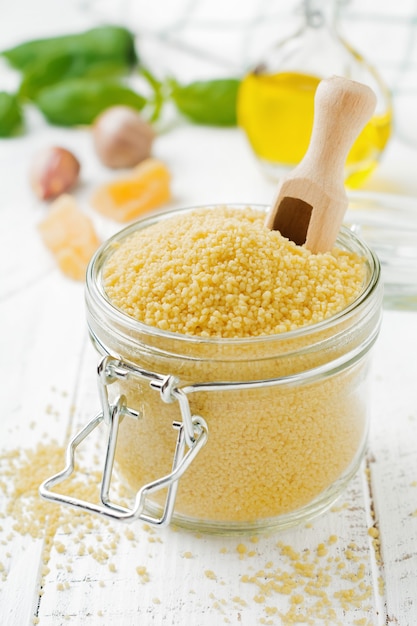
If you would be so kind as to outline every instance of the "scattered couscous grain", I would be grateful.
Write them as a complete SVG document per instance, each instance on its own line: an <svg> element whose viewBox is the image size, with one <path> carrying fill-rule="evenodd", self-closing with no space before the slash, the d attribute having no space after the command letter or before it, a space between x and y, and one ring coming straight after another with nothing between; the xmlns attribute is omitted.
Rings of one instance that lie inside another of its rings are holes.
<svg viewBox="0 0 417 626"><path fill-rule="evenodd" d="M183 553L183 557L187 559L189 559L193 558L193 556L192 552L188 551L186 551Z"/></svg>
<svg viewBox="0 0 417 626"><path fill-rule="evenodd" d="M136 571L139 577L142 584L148 583L150 579L150 576L146 566L136 566Z"/></svg>
<svg viewBox="0 0 417 626"><path fill-rule="evenodd" d="M62 592L69 589L73 578L64 581L53 579L50 564L58 571L63 570L68 574L72 574L71 557L66 554L66 536L70 542L78 545L75 549L82 558L90 558L100 565L107 565L110 556L115 556L119 549L119 535L117 527L106 520L68 508L55 505L40 498L38 491L41 482L63 468L64 449L53 441L47 444L39 444L33 449L17 449L0 453L0 472L4 480L0 485L0 496L5 507L0 513L0 518L9 518L13 530L5 536L4 545L14 541L17 535L28 535L35 539L43 539L38 595L42 596L48 581L56 586L56 590ZM65 493L95 501L98 494L97 473L89 468L91 480L87 485L82 477L86 472L81 464L78 468L78 477L73 477L65 483ZM125 539L135 544L136 536L132 528ZM0 579L7 580L8 570L2 572L0 563ZM33 623L39 623L39 615L33 615ZM105 536L107 552L101 547ZM57 557L67 559L64 563L55 561ZM115 564L109 564L109 569L115 572ZM99 580L99 587L105 587L104 581ZM11 552L7 551L6 556L11 559Z"/></svg>
<svg viewBox="0 0 417 626"><path fill-rule="evenodd" d="M213 603L212 608L225 617L226 612L248 606L252 600L266 616L258 619L257 623L275 624L278 619L281 626L291 626L302 623L312 625L320 623L324 626L345 626L346 621L340 617L342 611L345 616L354 616L359 612L357 619L351 623L370 626L371 621L361 616L369 610L372 599L372 589L368 581L371 575L367 569L369 555L352 542L344 550L339 547L336 534L331 536L308 549L300 550L279 540L273 547L274 560L266 560L262 568L257 570L246 560L248 570L240 576L239 582L245 589L245 594L232 596L227 600L210 593ZM15 532L23 534L29 533L34 537L45 536L45 553L43 557L43 575L48 576L48 560L53 549L60 555L65 556L63 531L82 542L93 541L93 550L86 549L90 557L103 564L108 563L100 552L102 543L116 549L119 533L104 521L89 516L79 515L71 509L61 508L39 499L37 492L39 476L32 477L29 466L37 467L41 475L48 475L56 471L62 465L61 448L55 444L41 445L33 452L21 450L3 454L0 458L2 473L8 486L9 504L6 509L15 520ZM245 551L245 544L237 541L234 547L222 548L217 552L228 560L235 554L238 559ZM135 568L142 584L150 581L150 574L145 564ZM216 585L224 583L212 570L205 570L204 575ZM57 581L56 590L62 592L69 589L70 581ZM73 483L69 489L82 493L83 483ZM144 524L140 530L153 535L155 528ZM133 528L128 528L128 541L137 541ZM259 544L260 536L253 536L247 539L253 544ZM324 557L318 555L324 545L330 553ZM157 606L161 600L153 597L152 603ZM95 536L101 536L102 542L95 543ZM98 580L99 587L105 587L105 581ZM383 594L383 581L380 577L380 589ZM7 541L14 540L12 534L7 536ZM39 618L35 615L33 623L39 623ZM67 563L66 568L70 573L73 569ZM11 554L8 550L5 557L10 558Z"/></svg>
<svg viewBox="0 0 417 626"><path fill-rule="evenodd" d="M346 622L355 623L354 618L358 617L358 624L365 624L371 626L371 620L362 616L369 613L372 600L371 574L367 551L357 551L358 561L346 557L354 548L347 548L338 556L339 550L332 534L327 540L310 549L305 549L301 552L282 542L276 544L277 552L276 557L277 563L271 567L269 562L259 570L241 575L239 583L252 586L254 590L252 598L254 602L264 606L265 619L258 622L266 624L269 617L276 615L281 626L290 626L302 624L329 626L345 626ZM324 558L318 555L322 546L329 546L329 554ZM340 569L337 564L342 557L344 568ZM346 563L350 569L346 573Z"/></svg>
<svg viewBox="0 0 417 626"><path fill-rule="evenodd" d="M215 573L211 570L205 570L204 575L205 573L206 578L213 580L217 580L217 577Z"/></svg>
<svg viewBox="0 0 417 626"><path fill-rule="evenodd" d="M324 543L322 543L318 545L317 550L317 554L319 557L326 556L328 552L328 551Z"/></svg>
<svg viewBox="0 0 417 626"><path fill-rule="evenodd" d="M243 557L247 552L247 546L244 544L243 543L239 543L236 548L237 552L239 553L240 557Z"/></svg>

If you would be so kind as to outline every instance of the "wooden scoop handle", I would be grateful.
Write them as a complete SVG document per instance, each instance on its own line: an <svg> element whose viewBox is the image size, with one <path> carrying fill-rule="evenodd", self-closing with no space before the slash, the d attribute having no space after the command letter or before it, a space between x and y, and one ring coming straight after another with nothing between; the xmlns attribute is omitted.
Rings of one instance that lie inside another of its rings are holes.
<svg viewBox="0 0 417 626"><path fill-rule="evenodd" d="M334 76L320 82L316 90L313 128L309 146L304 157L297 167L281 181L275 199L267 216L265 223L268 228L280 231L282 235L300 245L304 245L314 253L330 250L335 243L348 203L344 185L344 167L347 155L355 139L372 115L376 104L376 97L373 91L365 85L342 77Z"/></svg>
<svg viewBox="0 0 417 626"><path fill-rule="evenodd" d="M362 129L369 120L373 113L376 105L376 95L367 85L337 76L320 81L316 91L314 121L309 147L301 163L303 169L307 167L311 178L320 180L321 184L325 187L342 184L344 180L344 166L349 150Z"/></svg>

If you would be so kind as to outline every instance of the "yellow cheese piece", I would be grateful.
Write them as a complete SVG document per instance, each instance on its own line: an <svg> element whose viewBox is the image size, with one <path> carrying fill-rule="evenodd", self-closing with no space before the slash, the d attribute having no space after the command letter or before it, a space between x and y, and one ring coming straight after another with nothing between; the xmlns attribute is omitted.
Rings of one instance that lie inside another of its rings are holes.
<svg viewBox="0 0 417 626"><path fill-rule="evenodd" d="M147 158L127 174L97 188L91 199L92 206L100 213L114 220L121 222L133 220L147 211L160 206L167 202L171 198L170 185L170 174L166 165L157 159Z"/></svg>
<svg viewBox="0 0 417 626"><path fill-rule="evenodd" d="M64 193L52 203L47 216L38 226L39 232L46 247L52 252L61 271L67 276L75 280L84 280L86 269L90 259L98 247L100 242L90 218L79 209L74 198Z"/></svg>

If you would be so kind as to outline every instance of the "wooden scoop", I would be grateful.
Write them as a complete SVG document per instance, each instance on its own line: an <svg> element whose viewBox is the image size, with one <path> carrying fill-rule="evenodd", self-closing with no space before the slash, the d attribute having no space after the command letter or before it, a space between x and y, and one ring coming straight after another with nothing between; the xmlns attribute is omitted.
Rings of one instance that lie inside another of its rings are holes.
<svg viewBox="0 0 417 626"><path fill-rule="evenodd" d="M320 81L316 91L313 129L309 146L305 155L297 167L281 181L275 200L266 218L266 226L273 230L279 230L282 235L299 245L303 245L314 253L325 252L332 249L336 240L348 203L344 185L344 167L347 155L355 139L372 115L376 105L376 95L367 85L336 76Z"/></svg>

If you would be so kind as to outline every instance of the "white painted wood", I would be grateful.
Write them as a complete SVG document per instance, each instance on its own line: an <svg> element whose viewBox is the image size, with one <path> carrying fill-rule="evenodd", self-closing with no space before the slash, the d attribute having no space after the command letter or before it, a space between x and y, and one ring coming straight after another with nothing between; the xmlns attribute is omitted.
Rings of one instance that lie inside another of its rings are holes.
<svg viewBox="0 0 417 626"><path fill-rule="evenodd" d="M391 316L386 315L382 339L377 345L374 363L374 411L371 444L371 482L375 511L381 535L381 551L387 583L387 614L394 624L417 624L417 408L417 320L414 314L398 314Z"/></svg>
<svg viewBox="0 0 417 626"><path fill-rule="evenodd" d="M76 557L70 536L65 538L68 551L64 559L73 559L71 576L56 566L63 563L62 555L52 559L51 575L47 579L45 593L42 599L40 616L42 624L55 624L59 613L61 619L68 615L88 623L99 623L98 617L102 614L108 620L132 626L142 619L149 624L200 624L208 626L218 620L233 624L253 624L266 617L265 606L285 611L289 608L289 596L272 593L264 604L256 600L261 592L255 584L242 582L242 576L252 575L269 564L269 570L273 572L279 567L289 567L288 559L279 555L278 541L297 550L313 549L335 532L340 532L338 541L328 553L342 556L351 542L357 543L360 562L364 564L364 583L373 589L372 570L367 554L366 509L360 501L360 477L358 477L340 505L307 528L303 527L276 535L259 537L256 544L248 538L201 536L172 529L152 531L139 525L134 529L137 545L132 550L132 542L127 540L118 525L115 532L120 533L117 558L110 558L108 562L117 564L117 572L111 573L106 565L100 565L87 556ZM366 610L353 609L347 612L335 603L334 624L354 623L354 620L365 619L374 624L382 623L373 607L376 602L371 593ZM331 566L333 578L329 589L325 589L329 596L349 587L349 583L337 573L337 566ZM355 575L358 569L357 562L349 561L343 575ZM57 593L56 588L60 581L70 581L71 589ZM149 574L149 581L145 583L135 569L144 566ZM96 538L102 536L104 545L115 536L97 529ZM243 544L247 547L247 554L239 554L238 547ZM328 567L327 556L323 558L323 567ZM57 608L57 594L61 600Z"/></svg>

